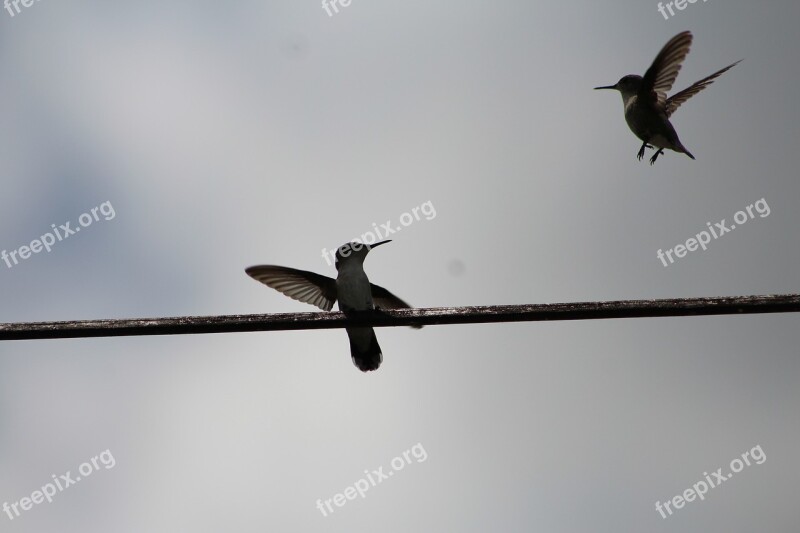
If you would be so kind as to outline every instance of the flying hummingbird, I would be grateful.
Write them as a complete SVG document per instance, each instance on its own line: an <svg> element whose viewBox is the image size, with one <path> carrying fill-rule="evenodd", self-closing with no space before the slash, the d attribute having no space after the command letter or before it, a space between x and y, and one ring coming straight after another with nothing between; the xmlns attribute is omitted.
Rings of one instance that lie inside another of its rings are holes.
<svg viewBox="0 0 800 533"><path fill-rule="evenodd" d="M411 308L411 306L382 287L370 283L363 268L363 263L370 249L392 241L386 240L371 245L357 242L353 242L340 246L336 253L336 266L338 273L336 280L312 272L273 265L252 266L244 270L248 275L257 280L293 299L314 305L326 311L330 311L337 300L339 309L347 315L378 309L403 308ZM376 370L382 362L382 353L373 329L369 327L346 327L349 340L352 359L355 365L363 372ZM418 329L423 326L411 326Z"/></svg>
<svg viewBox="0 0 800 533"><path fill-rule="evenodd" d="M650 160L651 166L665 149L670 149L679 153L684 153L694 160L695 158L683 145L669 119L679 106L712 83L719 76L740 62L738 61L697 82L668 98L666 93L670 90L690 49L692 38L691 32L685 31L671 38L658 54L652 64L643 77L636 75L627 75L620 79L615 85L599 87L594 89L612 89L620 91L623 99L625 119L631 130L643 143L637 155L639 160L643 158L646 148L658 149Z"/></svg>

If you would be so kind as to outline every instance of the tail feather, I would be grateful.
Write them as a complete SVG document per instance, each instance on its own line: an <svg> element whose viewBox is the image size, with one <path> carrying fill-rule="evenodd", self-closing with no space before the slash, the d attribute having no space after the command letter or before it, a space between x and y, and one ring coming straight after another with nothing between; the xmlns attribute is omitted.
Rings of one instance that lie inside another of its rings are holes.
<svg viewBox="0 0 800 533"><path fill-rule="evenodd" d="M684 154L694 160L695 158L693 154L683 145L681 141L673 129L673 140L667 143L667 145L662 147L670 149L678 153Z"/></svg>
<svg viewBox="0 0 800 533"><path fill-rule="evenodd" d="M363 372L373 371L378 369L382 361L382 353L373 328L347 328L350 345L352 360L356 367Z"/></svg>
<svg viewBox="0 0 800 533"><path fill-rule="evenodd" d="M676 151L678 151L685 154L689 157L694 160L697 159L693 156L694 155L687 150L682 144L683 143L678 142L678 146L676 146L680 149Z"/></svg>

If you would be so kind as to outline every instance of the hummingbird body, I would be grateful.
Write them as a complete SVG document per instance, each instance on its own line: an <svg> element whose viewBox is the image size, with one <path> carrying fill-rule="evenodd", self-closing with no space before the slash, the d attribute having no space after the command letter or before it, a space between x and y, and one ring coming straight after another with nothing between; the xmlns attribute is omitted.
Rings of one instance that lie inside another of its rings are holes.
<svg viewBox="0 0 800 533"><path fill-rule="evenodd" d="M656 147L661 152L665 149L687 154L690 158L696 159L682 144L675 129L664 112L653 106L649 105L645 98L639 98L638 92L644 79L639 76L629 75L626 84L637 88L633 90L620 91L622 95L625 120L632 132L645 143ZM638 159L642 160L644 149Z"/></svg>
<svg viewBox="0 0 800 533"><path fill-rule="evenodd" d="M355 242L343 245L336 251L336 266L338 273L336 280L307 271L272 265L253 266L246 269L248 275L296 300L314 305L326 311L332 310L334 302L338 302L339 309L347 315L373 311L377 308L411 308L408 304L385 289L370 283L363 266L367 253L373 248L391 241L387 240L370 245ZM347 327L352 360L359 369L365 372L378 369L382 361L382 353L373 329L369 327ZM418 329L422 326L413 326Z"/></svg>
<svg viewBox="0 0 800 533"><path fill-rule="evenodd" d="M618 90L622 96L626 121L630 129L643 143L637 155L639 161L643 158L646 147L655 148L656 152L650 160L651 166L666 148L696 159L682 144L669 118L680 105L712 83L715 79L738 63L734 63L695 83L686 89L668 98L666 94L671 88L681 67L682 63L689 51L692 40L691 32L686 31L675 36L664 46L644 76L632 75L623 76L615 85L594 88Z"/></svg>
<svg viewBox="0 0 800 533"><path fill-rule="evenodd" d="M362 256L354 253L344 260L337 252L336 268L338 272L336 283L339 309L346 314L354 312L375 310L370 282L363 268L363 262L366 256L366 251ZM376 370L382 362L382 353L373 328L346 328L350 342L351 356L355 365L362 371Z"/></svg>
<svg viewBox="0 0 800 533"><path fill-rule="evenodd" d="M349 261L344 261L337 259L337 267L338 273L336 281L339 309L344 312L370 310L374 309L374 304L369 280L363 268L363 256L360 262L357 257L352 257Z"/></svg>

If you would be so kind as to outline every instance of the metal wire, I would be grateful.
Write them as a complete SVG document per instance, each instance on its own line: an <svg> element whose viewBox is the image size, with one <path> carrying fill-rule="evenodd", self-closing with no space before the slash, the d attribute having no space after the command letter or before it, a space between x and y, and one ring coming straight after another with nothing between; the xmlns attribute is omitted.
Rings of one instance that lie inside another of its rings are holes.
<svg viewBox="0 0 800 533"><path fill-rule="evenodd" d="M0 324L0 340L11 340L195 334L342 328L348 326L386 327L506 322L605 319L800 312L800 294L762 295L730 297L689 298L521 305L510 305L379 310L346 317L338 312L172 317L161 318L119 319Z"/></svg>

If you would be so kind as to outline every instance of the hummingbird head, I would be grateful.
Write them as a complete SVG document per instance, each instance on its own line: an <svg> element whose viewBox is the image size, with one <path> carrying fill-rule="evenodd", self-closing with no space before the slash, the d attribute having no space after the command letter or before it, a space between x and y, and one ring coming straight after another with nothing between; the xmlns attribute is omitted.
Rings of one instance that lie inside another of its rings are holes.
<svg viewBox="0 0 800 533"><path fill-rule="evenodd" d="M340 262L355 261L362 263L371 249L386 243L391 242L391 240L386 240L371 244L367 244L359 242L351 242L343 245L338 248L336 254L336 267L338 271Z"/></svg>
<svg viewBox="0 0 800 533"><path fill-rule="evenodd" d="M615 85L607 86L595 87L595 90L604 89L611 89L619 91L621 93L624 100L636 95L638 93L642 83L643 77L636 75L626 75L618 81Z"/></svg>

